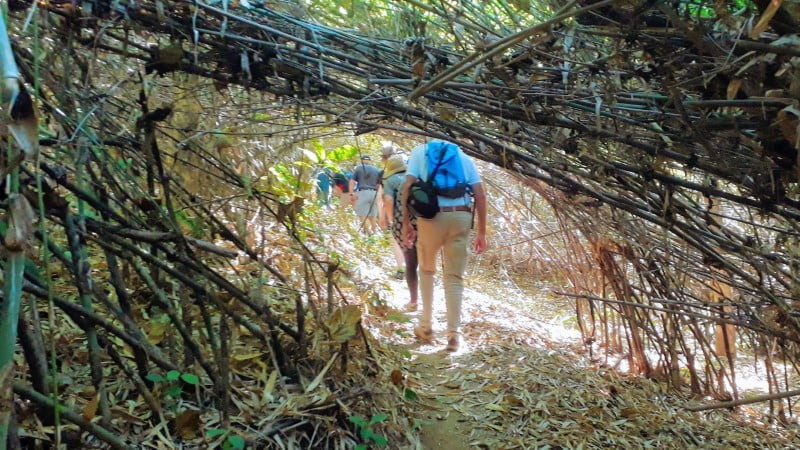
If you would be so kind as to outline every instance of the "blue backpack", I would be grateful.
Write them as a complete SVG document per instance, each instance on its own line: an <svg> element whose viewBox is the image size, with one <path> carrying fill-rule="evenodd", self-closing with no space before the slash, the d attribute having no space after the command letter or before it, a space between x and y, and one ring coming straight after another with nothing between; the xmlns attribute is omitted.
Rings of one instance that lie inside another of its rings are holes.
<svg viewBox="0 0 800 450"><path fill-rule="evenodd" d="M417 179L411 186L408 200L408 205L416 216L426 219L432 219L439 211L438 196L453 198L463 197L468 192L468 188L458 146L454 144L445 142L431 142L427 144L426 153L427 179Z"/></svg>
<svg viewBox="0 0 800 450"><path fill-rule="evenodd" d="M426 161L428 169L427 180L433 183L436 189L437 195L449 198L456 198L463 197L467 192L468 188L458 146L454 144L446 142L429 142L426 151Z"/></svg>

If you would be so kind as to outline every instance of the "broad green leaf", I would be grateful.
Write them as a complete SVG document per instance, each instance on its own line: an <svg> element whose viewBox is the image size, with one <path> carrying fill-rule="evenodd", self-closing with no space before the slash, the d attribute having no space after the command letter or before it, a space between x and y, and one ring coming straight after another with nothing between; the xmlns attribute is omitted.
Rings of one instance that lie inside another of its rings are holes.
<svg viewBox="0 0 800 450"><path fill-rule="evenodd" d="M210 438L212 438L220 436L225 434L229 431L225 429L211 429L206 432L206 436Z"/></svg>
<svg viewBox="0 0 800 450"><path fill-rule="evenodd" d="M180 376L181 374L179 371L175 370L171 370L166 374L166 379L169 381L173 381L177 380Z"/></svg>
<svg viewBox="0 0 800 450"><path fill-rule="evenodd" d="M373 415L369 423L371 425L385 421L388 417L388 415L384 414L375 414L377 415Z"/></svg>
<svg viewBox="0 0 800 450"><path fill-rule="evenodd" d="M148 374L145 378L150 381L154 382L155 383L160 383L166 381L164 377L162 375L158 374Z"/></svg>
<svg viewBox="0 0 800 450"><path fill-rule="evenodd" d="M366 427L367 425L367 421L363 418L359 416L349 416L348 419L350 422L360 427Z"/></svg>
<svg viewBox="0 0 800 450"><path fill-rule="evenodd" d="M189 373L183 373L180 377L183 381L187 383L192 385L196 385L199 384L199 379L196 375Z"/></svg>
<svg viewBox="0 0 800 450"><path fill-rule="evenodd" d="M377 434L373 434L372 439L376 446L385 446L388 444L388 440L382 435Z"/></svg>
<svg viewBox="0 0 800 450"><path fill-rule="evenodd" d="M417 401L420 399L419 398L416 392L410 389L406 388L404 391L404 398L409 401Z"/></svg>
<svg viewBox="0 0 800 450"><path fill-rule="evenodd" d="M231 447L235 449L240 450L245 448L245 439L240 436L236 435L232 435L227 438L227 442L231 445Z"/></svg>
<svg viewBox="0 0 800 450"><path fill-rule="evenodd" d="M167 391L167 395L171 396L172 397L178 397L180 396L182 392L182 388L179 386L171 386Z"/></svg>

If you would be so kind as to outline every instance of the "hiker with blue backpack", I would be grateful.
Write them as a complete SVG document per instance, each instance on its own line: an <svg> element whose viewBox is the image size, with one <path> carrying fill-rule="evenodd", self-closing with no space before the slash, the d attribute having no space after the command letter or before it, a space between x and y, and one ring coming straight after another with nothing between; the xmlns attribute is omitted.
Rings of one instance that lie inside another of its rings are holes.
<svg viewBox="0 0 800 450"><path fill-rule="evenodd" d="M460 341L461 308L463 293L463 276L466 268L468 239L473 223L473 214L477 215L477 228L473 249L477 255L486 250L486 215L487 203L485 190L473 161L455 144L439 140L434 140L413 149L409 160L402 195L403 220L402 229L404 242L408 245L416 241L420 269L419 280L423 308L420 322L413 332L423 342L433 342L432 314L434 278L438 252L443 249L443 282L446 300L448 341L446 351L453 352L459 349ZM417 228L416 233L411 224L412 214L417 217Z"/></svg>

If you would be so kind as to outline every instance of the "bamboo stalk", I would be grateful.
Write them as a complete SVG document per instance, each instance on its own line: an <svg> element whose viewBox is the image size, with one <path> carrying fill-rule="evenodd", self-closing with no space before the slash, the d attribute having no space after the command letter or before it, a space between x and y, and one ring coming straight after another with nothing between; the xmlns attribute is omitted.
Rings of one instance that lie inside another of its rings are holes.
<svg viewBox="0 0 800 450"><path fill-rule="evenodd" d="M73 423L79 426L81 430L92 434L115 449L124 450L128 450L133 448L121 440L120 437L103 427L92 423L86 420L80 415L67 408L59 403L56 403L51 399L31 389L19 382L13 382L13 391L19 395L30 400L43 407L54 408L68 421Z"/></svg>
<svg viewBox="0 0 800 450"><path fill-rule="evenodd" d="M427 83L421 85L411 92L408 97L412 101L439 87L443 84L488 59L523 41L534 34L545 30L552 25L559 23L568 18L612 4L614 0L604 0L585 7L559 14L552 18L495 42L481 52L473 53L453 66L449 70L438 75ZM561 10L563 11L570 9L577 1L573 0Z"/></svg>

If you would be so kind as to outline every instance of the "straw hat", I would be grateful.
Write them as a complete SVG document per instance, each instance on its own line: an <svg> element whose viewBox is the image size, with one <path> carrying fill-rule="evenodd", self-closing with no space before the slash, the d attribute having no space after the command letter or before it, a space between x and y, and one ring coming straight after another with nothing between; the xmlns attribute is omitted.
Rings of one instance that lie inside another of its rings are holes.
<svg viewBox="0 0 800 450"><path fill-rule="evenodd" d="M390 176L399 172L405 171L407 167L400 155L392 155L386 162L384 170L384 179Z"/></svg>

